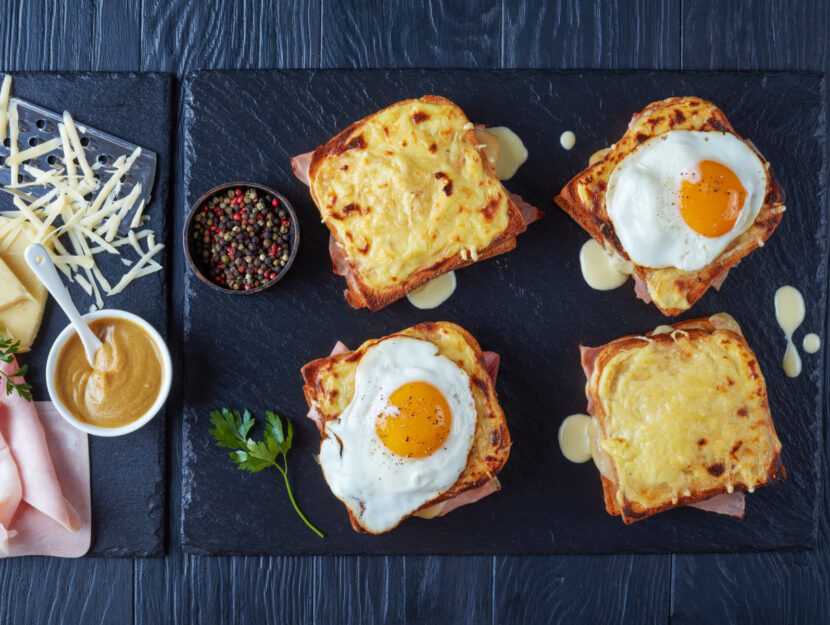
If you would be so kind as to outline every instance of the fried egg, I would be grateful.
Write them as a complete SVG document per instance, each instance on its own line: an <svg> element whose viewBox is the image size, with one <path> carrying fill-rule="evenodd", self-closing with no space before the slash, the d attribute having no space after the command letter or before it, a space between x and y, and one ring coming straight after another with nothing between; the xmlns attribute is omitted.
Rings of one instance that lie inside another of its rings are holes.
<svg viewBox="0 0 830 625"><path fill-rule="evenodd" d="M326 422L324 439L321 446L320 461L325 478L334 494L345 503L360 525L375 534L393 528L403 519L453 486L464 469L473 443L477 416L469 375L450 359L437 354L438 347L429 341L394 335L367 348L356 368L354 382L355 390L353 399L337 418Z"/></svg>
<svg viewBox="0 0 830 625"><path fill-rule="evenodd" d="M632 261L638 265L654 268L674 267L686 271L697 271L714 261L732 241L751 226L763 205L767 186L767 178L763 161L745 142L731 133L674 130L650 138L621 160L611 174L606 195L606 208L620 242Z"/></svg>

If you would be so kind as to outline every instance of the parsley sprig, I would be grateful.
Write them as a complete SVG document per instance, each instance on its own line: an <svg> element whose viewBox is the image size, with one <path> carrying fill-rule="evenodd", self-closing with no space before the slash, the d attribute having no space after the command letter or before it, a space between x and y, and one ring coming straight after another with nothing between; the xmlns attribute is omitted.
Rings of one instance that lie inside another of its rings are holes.
<svg viewBox="0 0 830 625"><path fill-rule="evenodd" d="M25 364L10 375L0 370L0 374L5 380L5 389L6 395L12 395L13 392L17 392L20 397L27 401L32 402L31 385L24 383L17 383L11 378L25 376L28 368ZM20 347L20 341L13 341L0 335L0 361L7 363L11 363Z"/></svg>
<svg viewBox="0 0 830 625"><path fill-rule="evenodd" d="M237 410L224 408L220 411L212 411L209 418L214 427L210 432L218 446L233 449L229 456L239 469L255 473L272 466L279 470L284 479L288 495L296 512L309 528L322 538L324 535L303 515L294 498L288 478L287 454L291 447L293 439L293 426L290 420L286 419L284 428L282 419L274 412L266 411L265 429L262 441L255 441L248 435L256 422L247 409L241 416Z"/></svg>

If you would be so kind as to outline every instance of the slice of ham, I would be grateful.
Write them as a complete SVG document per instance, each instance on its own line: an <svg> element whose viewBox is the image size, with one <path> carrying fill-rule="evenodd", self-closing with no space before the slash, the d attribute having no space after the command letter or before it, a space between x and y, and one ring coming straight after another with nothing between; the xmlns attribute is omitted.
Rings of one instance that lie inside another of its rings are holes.
<svg viewBox="0 0 830 625"><path fill-rule="evenodd" d="M494 477L487 482L474 489L469 490L438 504L432 508L429 518L442 516L459 507L476 502L485 497L501 489L500 482ZM495 385L500 362L500 356L497 352L483 351L482 355L485 363L485 369ZM306 416L315 423L318 429L322 433L324 424L323 417L317 409L312 406ZM329 356L332 356L350 351L344 343L337 341Z"/></svg>
<svg viewBox="0 0 830 625"><path fill-rule="evenodd" d="M90 540L89 467L87 436L67 423L48 402L36 405L15 394L1 393L0 398L0 523L0 552L4 555L52 555L77 558L88 550ZM5 374L12 375L19 366L13 361L0 367ZM16 499L17 503L10 519L8 513ZM14 377L15 383L24 383L21 377Z"/></svg>
<svg viewBox="0 0 830 625"><path fill-rule="evenodd" d="M456 509L465 505L472 504L501 489L500 483L498 479L494 477L480 487L466 491L439 504L441 511L433 516L443 516Z"/></svg>
<svg viewBox="0 0 830 625"><path fill-rule="evenodd" d="M743 519L745 512L745 496L743 492L734 492L730 494L720 494L703 501L686 505L689 507L697 508L702 510L731 516Z"/></svg>
<svg viewBox="0 0 830 625"><path fill-rule="evenodd" d="M16 464L6 440L0 434L0 556L9 556L9 540L13 535L9 529L13 518L22 499L22 486Z"/></svg>
<svg viewBox="0 0 830 625"><path fill-rule="evenodd" d="M309 186L309 182L308 171L313 153L313 151L296 156L291 159L292 169L294 174L301 182L307 186Z"/></svg>
<svg viewBox="0 0 830 625"><path fill-rule="evenodd" d="M81 526L75 531L70 531L26 502L21 503L12 525L17 534L10 542L10 556L37 555L71 558L83 556L89 549L91 541L91 511L88 436L71 425L61 416L50 402L36 402L36 409L42 424L51 459L58 478L61 491L68 502L78 514Z"/></svg>
<svg viewBox="0 0 830 625"><path fill-rule="evenodd" d="M525 224L528 225L544 216L544 212L527 202L517 194L509 193L510 198L519 210Z"/></svg>
<svg viewBox="0 0 830 625"><path fill-rule="evenodd" d="M724 272L713 281L711 285L714 289L719 291L726 279L730 270L728 269Z"/></svg>
<svg viewBox="0 0 830 625"><path fill-rule="evenodd" d="M332 264L332 269L334 274L342 276L345 276L349 270L348 263L342 250L330 233L329 240L329 251Z"/></svg>
<svg viewBox="0 0 830 625"><path fill-rule="evenodd" d="M44 431L33 403L25 400L16 392L1 399L6 415L0 421L0 431L6 439L17 466L23 488L23 500L30 505L53 519L72 532L81 527L78 514L63 496L48 449ZM9 375L17 370L17 362L3 364L2 370ZM23 384L23 378L13 378L16 383Z"/></svg>
<svg viewBox="0 0 830 625"><path fill-rule="evenodd" d="M636 271L633 275L635 286L635 293L637 298L643 300L646 304L651 303L652 299L645 281Z"/></svg>

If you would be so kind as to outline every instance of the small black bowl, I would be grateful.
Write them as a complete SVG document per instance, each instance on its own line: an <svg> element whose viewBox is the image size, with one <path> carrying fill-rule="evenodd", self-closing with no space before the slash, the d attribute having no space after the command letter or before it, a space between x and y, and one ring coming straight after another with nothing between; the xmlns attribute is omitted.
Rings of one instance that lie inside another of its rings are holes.
<svg viewBox="0 0 830 625"><path fill-rule="evenodd" d="M294 263L300 241L299 222L292 205L281 193L263 185L249 182L237 181L217 186L206 193L190 208L184 231L184 251L189 265L199 279L212 288L223 293L234 295L248 295L264 291L281 280ZM290 223L291 248L289 259L272 280L257 287L247 290L242 289L236 290L217 284L209 279L196 243L193 238L193 221L199 209L209 200L216 195L223 194L229 190L238 188L246 189L251 188L258 190L264 195L270 195L279 200L280 206L288 212Z"/></svg>

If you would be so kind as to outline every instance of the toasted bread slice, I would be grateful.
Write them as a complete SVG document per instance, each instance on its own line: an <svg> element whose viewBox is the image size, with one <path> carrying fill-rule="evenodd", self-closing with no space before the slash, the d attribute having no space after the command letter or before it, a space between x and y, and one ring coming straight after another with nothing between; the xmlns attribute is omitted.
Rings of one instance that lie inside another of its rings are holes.
<svg viewBox="0 0 830 625"><path fill-rule="evenodd" d="M426 322L390 335L416 338L432 342L438 349L438 354L450 359L469 375L477 416L474 439L465 468L454 485L412 513L428 511L427 517L435 516L436 505L482 487L494 479L504 466L509 455L511 441L504 413L498 402L494 383L487 371L483 353L478 343L466 330L455 324L447 322ZM312 361L301 369L305 384L303 388L308 405L322 417L322 425L337 418L354 398L354 379L357 366L367 348L387 338L368 340L355 350ZM349 509L352 526L357 531L369 531L362 527ZM322 427L322 437L326 438L326 429Z"/></svg>
<svg viewBox="0 0 830 625"><path fill-rule="evenodd" d="M650 268L633 263L617 236L612 222L607 212L605 195L610 176L616 165L641 144L651 138L673 130L713 131L729 133L740 139L722 111L714 104L695 97L675 97L651 104L634 117L623 137L589 167L571 179L555 199L555 203L567 213L614 258L626 265L634 272L635 278L644 282L652 301L665 315L677 315L691 307L706 291L710 286L719 285L728 270L750 252L763 245L778 225L785 210L782 191L772 173L769 163L759 154L767 175L767 187L763 205L753 224L745 231L734 239L714 261L698 271L684 271L674 267ZM753 150L757 151L749 141L745 141Z"/></svg>
<svg viewBox="0 0 830 625"><path fill-rule="evenodd" d="M586 389L597 438L594 449L599 451L605 504L609 514L620 516L627 525L667 509L703 501L719 494L753 490L772 481L785 479L786 473L781 461L781 447L770 415L764 378L754 355L733 318L723 313L710 317L664 326L643 336L626 336L599 348L583 348L583 362L588 378Z"/></svg>
<svg viewBox="0 0 830 625"><path fill-rule="evenodd" d="M352 307L378 310L439 275L515 248L515 237L527 228L519 209L496 176L491 163L479 147L472 124L458 106L442 97L430 96L398 102L350 126L313 152L308 170L310 193L346 262L344 270L349 286L346 297Z"/></svg>

